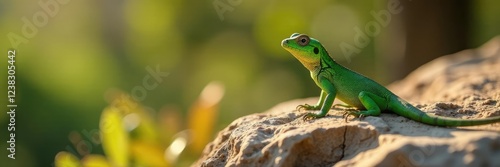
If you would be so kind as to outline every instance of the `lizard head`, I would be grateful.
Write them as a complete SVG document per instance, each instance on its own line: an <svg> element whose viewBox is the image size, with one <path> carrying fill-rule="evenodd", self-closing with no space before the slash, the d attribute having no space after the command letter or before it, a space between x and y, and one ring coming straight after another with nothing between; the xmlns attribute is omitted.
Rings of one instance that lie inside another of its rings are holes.
<svg viewBox="0 0 500 167"><path fill-rule="evenodd" d="M321 65L320 64L321 54L325 54L325 50L319 41L304 34L294 33L290 37L283 40L281 45L284 49L288 51L297 59L309 70L312 71Z"/></svg>

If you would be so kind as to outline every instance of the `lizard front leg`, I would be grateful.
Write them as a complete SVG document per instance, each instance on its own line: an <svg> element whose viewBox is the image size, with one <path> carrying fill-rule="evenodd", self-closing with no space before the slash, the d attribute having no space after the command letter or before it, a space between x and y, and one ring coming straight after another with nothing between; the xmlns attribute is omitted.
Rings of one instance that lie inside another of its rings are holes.
<svg viewBox="0 0 500 167"><path fill-rule="evenodd" d="M317 103L322 103L319 114L313 113L308 113L302 118L305 120L319 118L324 117L328 112L330 110L335 99L336 94L336 90L334 86L331 81L327 78L322 76L320 76L318 80L319 80L319 85L322 90L322 96L324 96L323 100L319 99L323 102L319 102Z"/></svg>
<svg viewBox="0 0 500 167"><path fill-rule="evenodd" d="M324 99L325 101L326 93L326 92L322 90L320 96L320 97L316 105L311 105L307 104L299 105L296 107L296 110L299 111L302 109L309 110L316 110L320 109L323 105Z"/></svg>

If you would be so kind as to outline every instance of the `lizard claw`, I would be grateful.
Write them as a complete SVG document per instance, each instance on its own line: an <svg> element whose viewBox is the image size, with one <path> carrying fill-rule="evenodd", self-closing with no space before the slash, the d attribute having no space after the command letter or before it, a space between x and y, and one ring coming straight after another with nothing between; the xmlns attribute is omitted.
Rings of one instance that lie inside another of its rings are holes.
<svg viewBox="0 0 500 167"><path fill-rule="evenodd" d="M315 106L307 104L302 104L304 105L298 105L296 108L297 111L300 111L301 109L310 110L315 110L320 108L317 106Z"/></svg>
<svg viewBox="0 0 500 167"><path fill-rule="evenodd" d="M296 111L299 111L303 108L305 108L304 105L299 105L296 107Z"/></svg>
<svg viewBox="0 0 500 167"><path fill-rule="evenodd" d="M362 120L366 117L365 116L364 114L360 114L358 118L361 120Z"/></svg>
<svg viewBox="0 0 500 167"><path fill-rule="evenodd" d="M343 115L344 118L345 116L345 122L349 122L348 121L349 116L354 116L354 118L360 118L360 119L364 118L364 115L359 113L360 112L354 111L346 111Z"/></svg>
<svg viewBox="0 0 500 167"><path fill-rule="evenodd" d="M320 117L313 113L308 113L306 114L302 117L303 121L304 121L315 119Z"/></svg>

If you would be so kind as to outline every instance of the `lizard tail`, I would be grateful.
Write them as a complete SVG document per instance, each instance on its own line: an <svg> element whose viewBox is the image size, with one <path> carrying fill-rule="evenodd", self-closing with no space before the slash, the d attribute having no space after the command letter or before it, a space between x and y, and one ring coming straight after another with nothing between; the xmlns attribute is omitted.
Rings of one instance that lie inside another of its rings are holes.
<svg viewBox="0 0 500 167"><path fill-rule="evenodd" d="M431 125L440 126L471 126L487 124L493 123L500 122L500 117L495 117L480 119L474 119L470 120L462 119L450 118L432 115L422 111L400 98L396 96L393 97L392 103L388 106L390 110L401 116L423 123Z"/></svg>

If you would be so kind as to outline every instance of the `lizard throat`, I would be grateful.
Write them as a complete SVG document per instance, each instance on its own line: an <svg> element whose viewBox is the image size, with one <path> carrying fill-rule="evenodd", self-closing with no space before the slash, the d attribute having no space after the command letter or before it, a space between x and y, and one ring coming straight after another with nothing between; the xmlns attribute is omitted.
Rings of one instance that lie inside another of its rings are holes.
<svg viewBox="0 0 500 167"><path fill-rule="evenodd" d="M308 61L297 58L303 65L306 68L310 71L314 71L318 69L316 68L320 68L320 66L319 62L316 61L315 63L314 61L312 62Z"/></svg>

